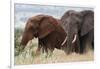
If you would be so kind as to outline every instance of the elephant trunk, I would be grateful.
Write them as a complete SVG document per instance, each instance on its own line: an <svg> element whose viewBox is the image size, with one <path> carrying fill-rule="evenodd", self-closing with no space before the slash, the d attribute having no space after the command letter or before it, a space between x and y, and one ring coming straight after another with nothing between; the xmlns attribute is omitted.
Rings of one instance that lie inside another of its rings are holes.
<svg viewBox="0 0 100 69"><path fill-rule="evenodd" d="M70 54L72 50L73 46L72 48L73 44L77 41L78 33L77 35L78 31L77 26L72 27L71 25L68 29L67 34L68 38L67 39L67 50L66 50L68 55L69 54Z"/></svg>
<svg viewBox="0 0 100 69"><path fill-rule="evenodd" d="M21 45L26 46L28 42L34 38L33 34L29 32L24 32L22 37L21 44Z"/></svg>
<svg viewBox="0 0 100 69"><path fill-rule="evenodd" d="M70 29L67 33L68 33L67 36L68 36L67 43L67 51L66 49L68 55L69 54L71 53L72 45L73 35L74 35L71 31Z"/></svg>

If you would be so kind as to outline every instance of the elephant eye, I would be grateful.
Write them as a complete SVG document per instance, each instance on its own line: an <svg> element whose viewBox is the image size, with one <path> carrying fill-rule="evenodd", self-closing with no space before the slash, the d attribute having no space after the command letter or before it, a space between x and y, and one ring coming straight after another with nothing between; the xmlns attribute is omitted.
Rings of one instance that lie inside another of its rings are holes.
<svg viewBox="0 0 100 69"><path fill-rule="evenodd" d="M35 21L31 19L30 22L34 22Z"/></svg>

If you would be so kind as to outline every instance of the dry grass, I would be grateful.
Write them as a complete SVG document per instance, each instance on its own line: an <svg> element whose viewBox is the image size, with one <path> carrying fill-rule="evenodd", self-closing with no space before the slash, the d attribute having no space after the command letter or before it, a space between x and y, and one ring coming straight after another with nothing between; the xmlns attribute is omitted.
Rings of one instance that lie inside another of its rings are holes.
<svg viewBox="0 0 100 69"><path fill-rule="evenodd" d="M94 58L94 54L92 50L91 52L91 50L87 52L87 53L82 55L73 53L69 55L67 55L61 50L59 50L55 49L52 55L52 56L45 58L44 54L42 52L41 54L36 56L35 53L37 46L38 42L37 44L37 38L34 42L33 40L32 43L30 42L24 52L21 52L23 53L17 56L15 56L15 65L28 64L39 64L52 63L56 63L69 62L84 61L92 61ZM30 44L34 44L35 45L30 45Z"/></svg>

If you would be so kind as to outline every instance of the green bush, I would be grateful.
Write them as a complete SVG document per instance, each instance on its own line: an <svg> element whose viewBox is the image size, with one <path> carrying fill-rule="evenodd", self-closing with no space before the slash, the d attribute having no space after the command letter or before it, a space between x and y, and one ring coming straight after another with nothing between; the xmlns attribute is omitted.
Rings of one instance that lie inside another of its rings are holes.
<svg viewBox="0 0 100 69"><path fill-rule="evenodd" d="M19 55L21 46L20 45L20 41L22 41L18 39L21 37L23 31L21 30L23 29L15 29L14 34L14 54L15 56Z"/></svg>

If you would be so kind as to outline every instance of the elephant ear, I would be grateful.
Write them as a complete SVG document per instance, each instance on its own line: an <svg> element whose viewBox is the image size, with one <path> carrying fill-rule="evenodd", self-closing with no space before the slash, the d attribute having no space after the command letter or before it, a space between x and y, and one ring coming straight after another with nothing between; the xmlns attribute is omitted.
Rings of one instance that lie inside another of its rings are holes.
<svg viewBox="0 0 100 69"><path fill-rule="evenodd" d="M47 36L49 34L55 30L55 26L57 23L56 19L55 19L52 17L48 16L44 16L42 20L41 21L39 28L39 38L43 38Z"/></svg>
<svg viewBox="0 0 100 69"><path fill-rule="evenodd" d="M83 16L83 20L81 30L81 36L83 36L88 33L88 32L94 28L94 12L87 10L88 11L83 11L81 12Z"/></svg>

